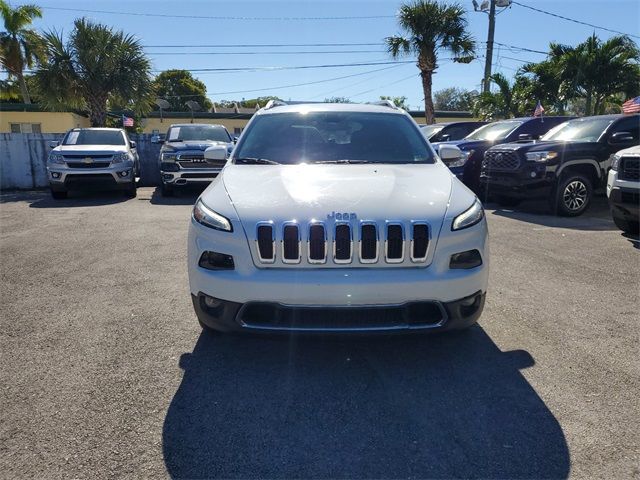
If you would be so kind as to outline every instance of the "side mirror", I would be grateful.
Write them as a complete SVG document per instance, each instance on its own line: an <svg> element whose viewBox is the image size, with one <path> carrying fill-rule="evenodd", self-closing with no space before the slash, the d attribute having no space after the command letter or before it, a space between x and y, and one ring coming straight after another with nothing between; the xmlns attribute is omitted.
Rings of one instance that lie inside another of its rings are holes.
<svg viewBox="0 0 640 480"><path fill-rule="evenodd" d="M521 141L533 140L533 135L529 134L521 134L518 136L518 140Z"/></svg>
<svg viewBox="0 0 640 480"><path fill-rule="evenodd" d="M214 145L207 148L204 152L204 158L208 160L226 160L227 156L227 147L224 145Z"/></svg>
<svg viewBox="0 0 640 480"><path fill-rule="evenodd" d="M609 139L609 143L612 144L621 144L630 142L634 140L633 135L629 132L624 131L622 132L617 132L611 135Z"/></svg>
<svg viewBox="0 0 640 480"><path fill-rule="evenodd" d="M439 150L439 155L443 162L447 163L451 163L455 162L459 160L463 157L462 151L457 146L445 144L446 145L440 145Z"/></svg>
<svg viewBox="0 0 640 480"><path fill-rule="evenodd" d="M50 141L49 143L49 147L53 149L54 148L58 147L60 144L60 142L58 141Z"/></svg>
<svg viewBox="0 0 640 480"><path fill-rule="evenodd" d="M135 150L137 145L135 141L131 141L129 142L130 144L130 148Z"/></svg>

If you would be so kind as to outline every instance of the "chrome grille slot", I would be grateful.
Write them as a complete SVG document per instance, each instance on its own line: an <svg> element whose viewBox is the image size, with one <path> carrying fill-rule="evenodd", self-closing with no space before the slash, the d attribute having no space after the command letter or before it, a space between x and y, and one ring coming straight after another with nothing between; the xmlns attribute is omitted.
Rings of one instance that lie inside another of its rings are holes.
<svg viewBox="0 0 640 480"><path fill-rule="evenodd" d="M428 226L423 223L414 223L412 226L411 255L411 260L414 262L424 261L427 255L429 239L429 233Z"/></svg>
<svg viewBox="0 0 640 480"><path fill-rule="evenodd" d="M375 224L366 222L361 225L360 248L360 261L363 263L375 263L378 258L378 242L377 229Z"/></svg>
<svg viewBox="0 0 640 480"><path fill-rule="evenodd" d="M387 262L392 263L398 263L402 262L404 255L404 234L402 224L387 224L386 258Z"/></svg>
<svg viewBox="0 0 640 480"><path fill-rule="evenodd" d="M283 262L288 263L296 263L300 262L300 238L299 229L297 224L285 224L283 228L282 250Z"/></svg>
<svg viewBox="0 0 640 480"><path fill-rule="evenodd" d="M309 230L308 252L309 262L312 263L324 263L326 260L326 232L323 224L316 223L310 225Z"/></svg>
<svg viewBox="0 0 640 480"><path fill-rule="evenodd" d="M337 263L348 263L351 261L352 249L352 245L351 228L350 224L343 223L341 224L336 224L335 230L334 249L334 261Z"/></svg>
<svg viewBox="0 0 640 480"><path fill-rule="evenodd" d="M270 224L258 224L257 229L257 240L256 240L258 251L260 261L264 263L273 263L275 260L275 240L273 232L273 226Z"/></svg>

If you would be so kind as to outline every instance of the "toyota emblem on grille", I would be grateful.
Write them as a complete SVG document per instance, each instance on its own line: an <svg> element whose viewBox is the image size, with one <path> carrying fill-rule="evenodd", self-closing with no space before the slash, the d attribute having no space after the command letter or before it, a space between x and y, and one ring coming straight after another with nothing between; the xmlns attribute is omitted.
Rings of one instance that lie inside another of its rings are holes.
<svg viewBox="0 0 640 480"><path fill-rule="evenodd" d="M503 155L502 153L498 153L495 158L497 162L501 162L503 159Z"/></svg>

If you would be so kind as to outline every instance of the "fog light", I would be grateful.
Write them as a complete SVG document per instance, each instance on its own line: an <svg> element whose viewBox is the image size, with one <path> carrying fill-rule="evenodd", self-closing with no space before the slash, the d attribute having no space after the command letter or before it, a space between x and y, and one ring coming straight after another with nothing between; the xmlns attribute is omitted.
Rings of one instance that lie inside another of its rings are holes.
<svg viewBox="0 0 640 480"><path fill-rule="evenodd" d="M206 251L202 253L202 254L198 263L200 267L210 270L233 270L235 267L233 257L229 255L210 251Z"/></svg>
<svg viewBox="0 0 640 480"><path fill-rule="evenodd" d="M537 172L531 172L530 176L532 177L530 178L535 178L537 174L535 173Z"/></svg>
<svg viewBox="0 0 640 480"><path fill-rule="evenodd" d="M51 174L53 179L59 179L61 175L59 172L52 172Z"/></svg>
<svg viewBox="0 0 640 480"><path fill-rule="evenodd" d="M124 171L119 172L117 173L121 176L119 177L125 177L129 175L129 170Z"/></svg>
<svg viewBox="0 0 640 480"><path fill-rule="evenodd" d="M450 269L469 269L477 267L482 265L482 259L479 251L475 249L452 255L450 259Z"/></svg>
<svg viewBox="0 0 640 480"><path fill-rule="evenodd" d="M169 174L163 174L163 179L167 180L171 180L173 179L173 175Z"/></svg>
<svg viewBox="0 0 640 480"><path fill-rule="evenodd" d="M218 299L214 297L209 296L205 294L203 294L204 301L205 305L209 308L215 308L221 305L221 301Z"/></svg>

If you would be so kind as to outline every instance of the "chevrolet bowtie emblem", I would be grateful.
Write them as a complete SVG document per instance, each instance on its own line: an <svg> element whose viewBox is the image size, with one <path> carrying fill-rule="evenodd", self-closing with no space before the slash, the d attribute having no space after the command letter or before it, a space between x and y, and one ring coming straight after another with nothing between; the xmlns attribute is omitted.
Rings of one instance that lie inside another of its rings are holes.
<svg viewBox="0 0 640 480"><path fill-rule="evenodd" d="M89 164L93 162L93 159L90 157L86 157L83 159L83 163Z"/></svg>

